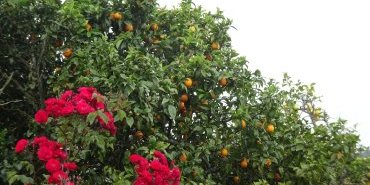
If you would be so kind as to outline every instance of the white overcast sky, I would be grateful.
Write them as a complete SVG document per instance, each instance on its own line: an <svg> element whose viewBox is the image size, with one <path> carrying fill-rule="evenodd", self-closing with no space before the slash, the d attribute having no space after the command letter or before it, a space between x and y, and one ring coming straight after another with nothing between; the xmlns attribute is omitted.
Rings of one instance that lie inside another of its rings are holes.
<svg viewBox="0 0 370 185"><path fill-rule="evenodd" d="M287 72L293 79L307 83L316 82L316 92L322 96L322 105L333 119L342 118L347 119L351 128L357 124L356 130L359 132L362 145L370 146L370 125L369 121L370 113L370 82L370 27L370 0L252 0L194 0L195 5L200 5L208 10L213 11L218 7L223 11L225 16L233 20L233 24L238 30L231 29L229 33L232 39L232 45L241 55L246 56L251 69L260 69L263 75L270 78L282 79L283 73ZM180 0L158 0L159 4L171 8L179 4Z"/></svg>

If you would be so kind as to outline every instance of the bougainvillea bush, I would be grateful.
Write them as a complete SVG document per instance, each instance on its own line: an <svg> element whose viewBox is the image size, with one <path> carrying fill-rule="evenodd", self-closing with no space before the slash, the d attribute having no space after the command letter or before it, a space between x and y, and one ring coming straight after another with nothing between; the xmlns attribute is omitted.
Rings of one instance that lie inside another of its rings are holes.
<svg viewBox="0 0 370 185"><path fill-rule="evenodd" d="M41 174L48 175L47 182L51 184L63 184L72 185L76 181L84 177L85 172L79 172L69 173L77 170L78 166L81 170L87 170L83 167L89 165L88 159L89 155L94 155L90 157L98 157L90 150L97 150L102 160L105 154L104 150L112 146L117 130L112 113L108 111L105 102L105 97L92 87L79 87L76 93L71 90L64 91L59 97L53 97L45 100L45 108L37 111L34 117L35 122L42 133L47 133L56 140L51 140L44 136L35 136L32 140L20 139L15 146L15 152L36 165L34 165L37 170L30 171L33 176L38 178L28 180L37 184L43 182ZM93 168L93 165L88 167Z"/></svg>
<svg viewBox="0 0 370 185"><path fill-rule="evenodd" d="M117 132L117 128L112 113L108 111L105 101L105 97L98 92L94 87L79 87L76 93L71 90L63 91L59 97L49 98L45 100L45 108L37 111L34 118L36 123L43 129L50 129L51 135L55 137L59 142L51 140L44 136L37 136L32 140L22 139L18 140L15 146L15 152L29 159L31 158L33 163L37 159L36 163L41 163L39 170L33 171L34 175L38 175L43 174L48 176L47 181L50 184L67 185L73 185L76 183L85 183L83 179L86 172L79 172L69 173L77 170L79 166L86 166L85 170L90 171L96 165L90 165L85 156L78 153L84 152L89 153L90 150L94 148L95 142L100 143L96 145L99 150L98 155L103 155L102 159L104 158L106 148L113 144L113 138ZM137 178L133 183L137 185L155 184L164 185L176 185L180 184L181 173L179 168L175 167L171 170L165 155L158 151L154 151L155 159L149 163L145 158L137 154L130 155L130 161L136 166L135 170ZM23 178L25 179L19 179L29 183L39 183L44 181L41 179ZM98 153L90 153L94 157ZM73 159L78 163L69 161ZM69 131L74 132L70 136ZM100 136L99 140L94 139ZM88 136L92 132L93 136ZM91 141L87 139L93 137ZM76 124L68 124L74 122ZM171 166L175 166L172 162ZM77 129L77 132L72 131Z"/></svg>

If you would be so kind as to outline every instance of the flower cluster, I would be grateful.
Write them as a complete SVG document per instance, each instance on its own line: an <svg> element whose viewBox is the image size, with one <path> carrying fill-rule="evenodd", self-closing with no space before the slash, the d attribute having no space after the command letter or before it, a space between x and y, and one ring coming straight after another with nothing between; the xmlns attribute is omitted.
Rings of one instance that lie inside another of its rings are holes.
<svg viewBox="0 0 370 185"><path fill-rule="evenodd" d="M61 94L60 98L50 98L45 101L45 109L39 109L35 115L35 121L39 124L46 124L50 116L55 118L68 116L72 114L78 114L83 116L87 116L90 113L100 110L104 111L105 115L107 116L108 120L106 123L102 118L98 118L99 123L103 128L108 130L112 136L116 134L117 129L114 123L114 119L112 114L106 110L106 107L104 103L104 99L102 95L93 87L81 87L78 89L78 93L68 90Z"/></svg>
<svg viewBox="0 0 370 185"><path fill-rule="evenodd" d="M133 185L149 185L153 184L160 185L180 185L181 172L179 168L175 167L170 170L166 156L162 153L158 151L154 151L154 159L150 162L145 158L137 154L132 154L129 161L135 165L135 169L138 176Z"/></svg>
<svg viewBox="0 0 370 185"><path fill-rule="evenodd" d="M38 159L44 163L46 169L50 174L48 179L48 183L52 184L65 185L63 184L70 185L75 185L69 178L68 173L77 169L77 165L73 162L68 162L67 160L68 156L66 152L62 149L63 145L60 143L48 139L44 136L39 137L35 137L31 143L25 139L20 139L17 143L15 149L16 153L20 153L24 151L27 147L31 145L38 152L36 152Z"/></svg>

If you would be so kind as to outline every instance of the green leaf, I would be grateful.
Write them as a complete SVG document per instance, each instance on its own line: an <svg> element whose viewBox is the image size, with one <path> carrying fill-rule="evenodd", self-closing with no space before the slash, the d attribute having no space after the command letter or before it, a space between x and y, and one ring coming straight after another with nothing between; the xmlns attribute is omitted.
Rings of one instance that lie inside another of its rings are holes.
<svg viewBox="0 0 370 185"><path fill-rule="evenodd" d="M91 112L93 113L89 113L87 117L87 121L89 124L93 124L97 116L97 112Z"/></svg>
<svg viewBox="0 0 370 185"><path fill-rule="evenodd" d="M105 123L107 124L109 120L108 119L107 115L103 112L99 110L100 111L97 111L99 118L101 118L104 122Z"/></svg>
<svg viewBox="0 0 370 185"><path fill-rule="evenodd" d="M122 110L118 110L117 115L117 117L119 121L123 121L126 116L126 113Z"/></svg>
<svg viewBox="0 0 370 185"><path fill-rule="evenodd" d="M168 111L171 119L175 119L176 118L176 114L177 110L176 109L173 105L169 105L168 107Z"/></svg>
<svg viewBox="0 0 370 185"><path fill-rule="evenodd" d="M131 117L126 117L126 122L129 127L133 127L132 126L134 122L134 119Z"/></svg>

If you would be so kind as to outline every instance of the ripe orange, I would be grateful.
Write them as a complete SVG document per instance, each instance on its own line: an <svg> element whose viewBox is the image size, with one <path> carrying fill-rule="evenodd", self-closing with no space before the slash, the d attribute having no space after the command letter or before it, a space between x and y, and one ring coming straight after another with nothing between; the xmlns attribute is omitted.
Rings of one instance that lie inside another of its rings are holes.
<svg viewBox="0 0 370 185"><path fill-rule="evenodd" d="M156 122L157 121L160 121L161 119L161 117L158 113L155 117Z"/></svg>
<svg viewBox="0 0 370 185"><path fill-rule="evenodd" d="M118 21L122 19L123 17L121 13L119 12L114 12L116 13L111 13L110 16L111 19L115 21Z"/></svg>
<svg viewBox="0 0 370 185"><path fill-rule="evenodd" d="M219 80L219 84L221 87L225 87L227 84L227 79L224 77L223 77Z"/></svg>
<svg viewBox="0 0 370 185"><path fill-rule="evenodd" d="M211 49L214 50L219 50L220 48L220 44L218 42L214 41L213 41L211 45Z"/></svg>
<svg viewBox="0 0 370 185"><path fill-rule="evenodd" d="M221 157L224 158L228 156L229 155L229 151L225 148L222 148L220 152Z"/></svg>
<svg viewBox="0 0 370 185"><path fill-rule="evenodd" d="M160 28L159 27L157 23L153 23L150 28L151 28L152 31L156 31Z"/></svg>
<svg viewBox="0 0 370 185"><path fill-rule="evenodd" d="M134 28L132 24L130 23L125 23L124 27L124 31L127 32L132 32Z"/></svg>
<svg viewBox="0 0 370 185"><path fill-rule="evenodd" d="M210 61L214 60L213 59L212 55L208 54L205 54L205 58Z"/></svg>
<svg viewBox="0 0 370 185"><path fill-rule="evenodd" d="M143 132L139 131L136 131L135 133L135 137L138 139L142 139L144 135Z"/></svg>
<svg viewBox="0 0 370 185"><path fill-rule="evenodd" d="M275 172L274 177L275 182L280 182L281 180L281 175L277 172Z"/></svg>
<svg viewBox="0 0 370 185"><path fill-rule="evenodd" d="M185 107L185 103L181 101L180 101L178 106L181 111L182 109L182 111L186 109Z"/></svg>
<svg viewBox="0 0 370 185"><path fill-rule="evenodd" d="M241 168L246 169L248 166L249 160L248 160L245 158L242 159L244 160L241 160L240 164Z"/></svg>
<svg viewBox="0 0 370 185"><path fill-rule="evenodd" d="M187 161L187 157L185 153L182 153L179 158L181 162L186 162Z"/></svg>
<svg viewBox="0 0 370 185"><path fill-rule="evenodd" d="M186 103L188 100L188 95L186 94L182 94L180 98L180 101Z"/></svg>
<svg viewBox="0 0 370 185"><path fill-rule="evenodd" d="M85 27L88 32L90 32L92 29L92 25L90 23L86 23Z"/></svg>
<svg viewBox="0 0 370 185"><path fill-rule="evenodd" d="M240 184L240 177L238 176L234 176L233 179L233 183L237 185L238 184Z"/></svg>
<svg viewBox="0 0 370 185"><path fill-rule="evenodd" d="M270 124L266 127L266 131L271 134L272 133L273 133L275 129L273 124Z"/></svg>
<svg viewBox="0 0 370 185"><path fill-rule="evenodd" d="M272 163L271 159L266 159L265 164L265 165L268 169L270 167Z"/></svg>
<svg viewBox="0 0 370 185"><path fill-rule="evenodd" d="M70 48L68 48L63 52L63 56L67 58L71 57L73 53L73 50Z"/></svg>
<svg viewBox="0 0 370 185"><path fill-rule="evenodd" d="M241 125L244 130L246 127L246 121L243 119L242 118Z"/></svg>
<svg viewBox="0 0 370 185"><path fill-rule="evenodd" d="M185 86L188 88L190 88L192 86L193 82L191 78L186 78L184 82Z"/></svg>

